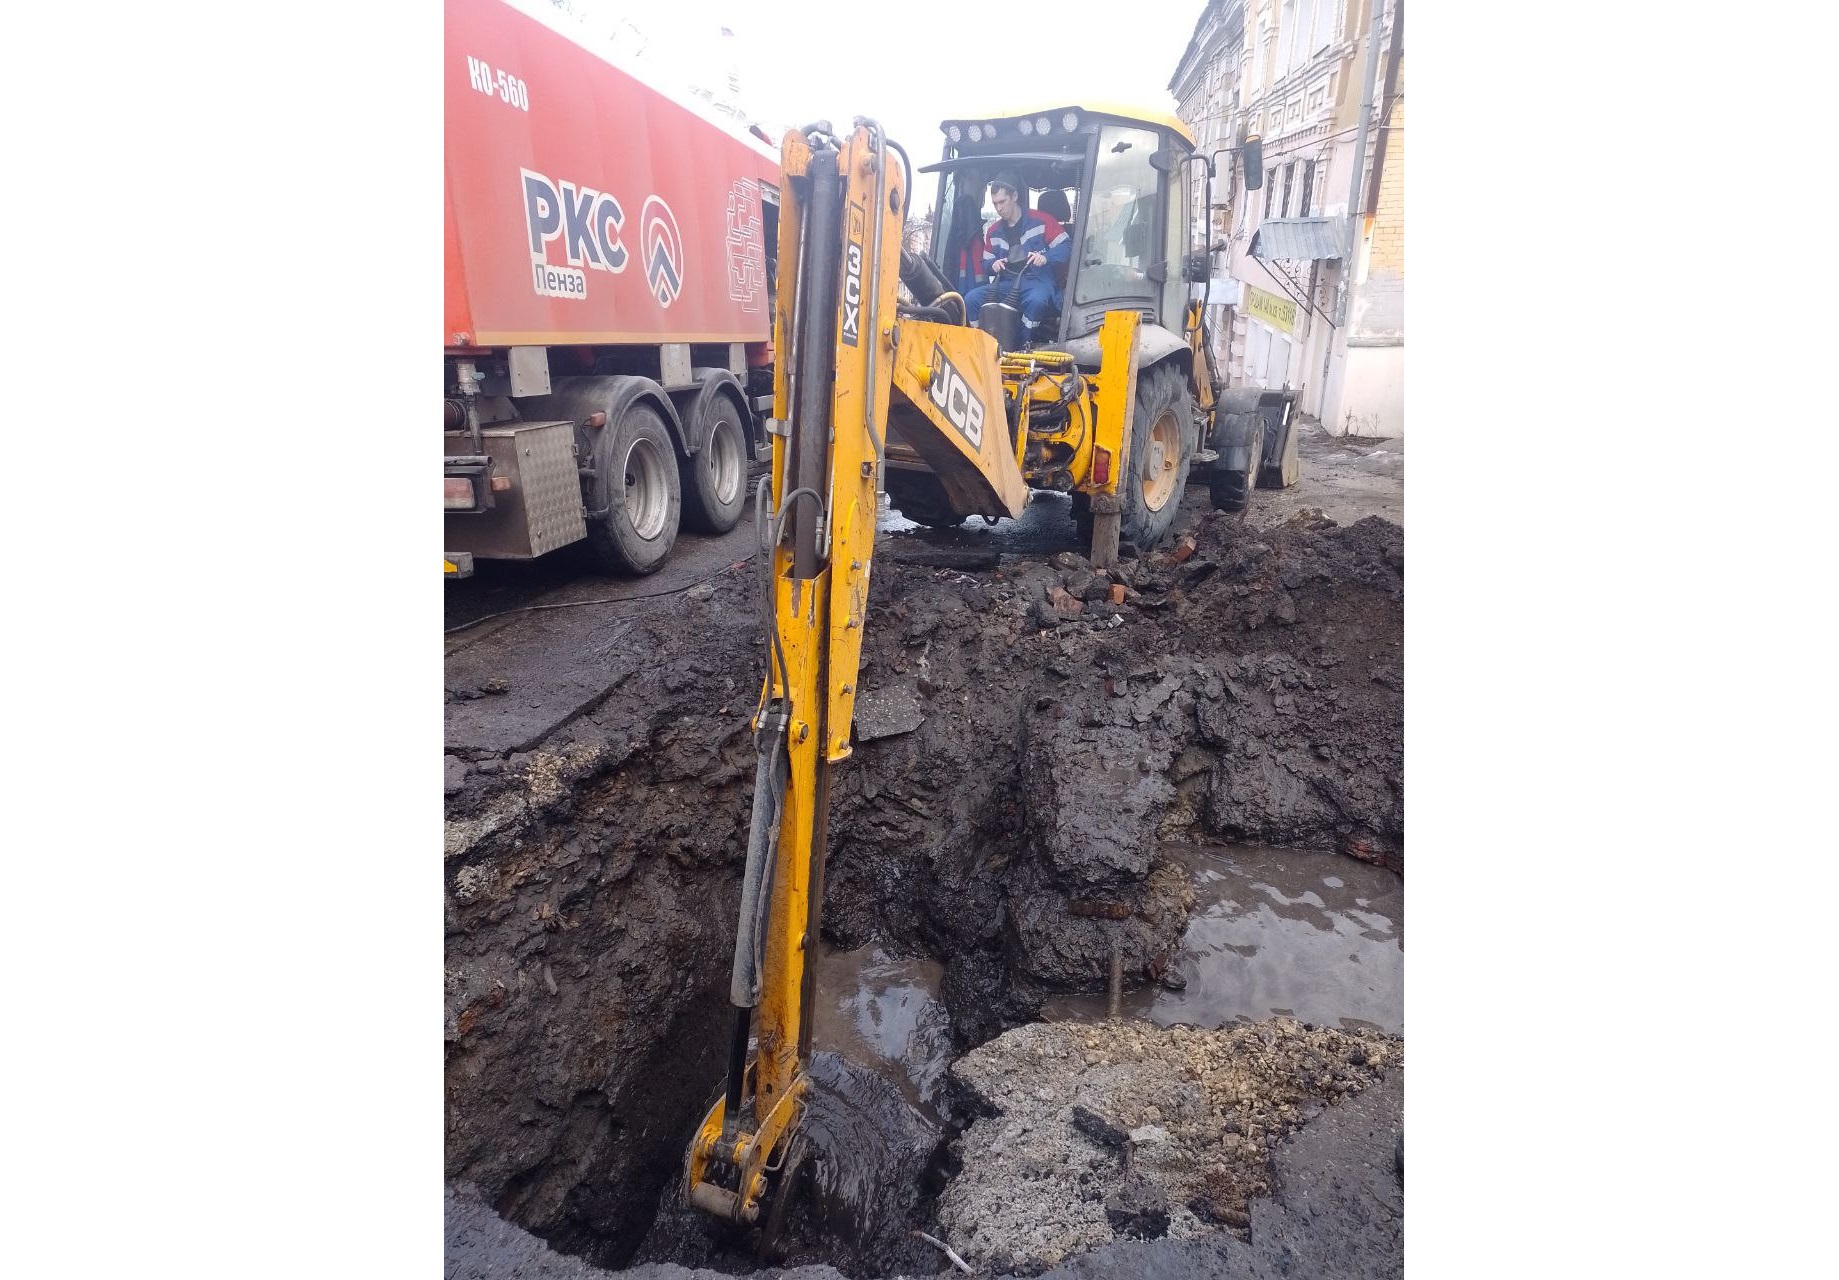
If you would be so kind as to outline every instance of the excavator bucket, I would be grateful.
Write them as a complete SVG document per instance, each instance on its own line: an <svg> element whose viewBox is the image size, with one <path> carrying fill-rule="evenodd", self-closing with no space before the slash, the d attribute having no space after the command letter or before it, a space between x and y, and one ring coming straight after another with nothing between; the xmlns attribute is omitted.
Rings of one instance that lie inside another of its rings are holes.
<svg viewBox="0 0 1839 1280"><path fill-rule="evenodd" d="M900 394L891 421L888 461L896 467L921 464L934 475L954 514L1020 517L1027 502L1027 492L1007 425L996 340L982 330L928 321L903 320L893 382Z"/></svg>

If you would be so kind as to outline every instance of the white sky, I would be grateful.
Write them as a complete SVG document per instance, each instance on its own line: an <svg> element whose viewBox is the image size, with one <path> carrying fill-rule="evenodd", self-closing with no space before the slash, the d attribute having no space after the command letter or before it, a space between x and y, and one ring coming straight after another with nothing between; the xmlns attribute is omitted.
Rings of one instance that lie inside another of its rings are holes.
<svg viewBox="0 0 1839 1280"><path fill-rule="evenodd" d="M719 90L727 79L720 28L729 27L741 80L740 105L777 137L776 129L826 117L842 133L856 114L875 117L920 167L940 158L939 120L1008 105L1086 98L1124 102L1173 112L1176 104L1166 89L1206 0L1132 0L1106 5L1083 1L1030 0L1025 6L976 0L932 0L919 4L874 0L659 0L643 5L626 0L573 0L592 24L608 30L630 23L649 38L643 60ZM1054 29L1017 47L986 34L1019 24L1039 25L1044 17ZM926 174L913 193L916 216L930 206L937 180Z"/></svg>

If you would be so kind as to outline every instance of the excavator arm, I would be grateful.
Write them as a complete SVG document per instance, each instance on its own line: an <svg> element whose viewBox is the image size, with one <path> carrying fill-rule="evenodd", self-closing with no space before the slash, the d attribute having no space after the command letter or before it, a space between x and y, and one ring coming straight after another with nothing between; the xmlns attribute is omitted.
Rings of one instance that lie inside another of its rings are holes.
<svg viewBox="0 0 1839 1280"><path fill-rule="evenodd" d="M760 1223L792 1166L808 1090L813 972L808 962L821 920L829 769L849 756L880 490L885 483L890 405L899 385L905 447L917 449L945 482L996 514L1020 515L1027 494L1009 437L993 340L976 329L897 317L900 252L912 171L903 153L870 121L859 121L847 140L833 137L825 125L787 133L783 145L772 468L756 494L768 669L754 723L758 759L730 994L734 1008L726 1088L691 1140L685 1197L707 1212L740 1224Z"/></svg>
<svg viewBox="0 0 1839 1280"><path fill-rule="evenodd" d="M1003 353L990 333L951 320L934 287L903 316L897 302L912 169L903 151L871 121L858 120L846 141L822 125L788 133L782 143L772 469L755 494L768 667L754 724L758 759L730 991L734 1008L725 1088L690 1141L685 1190L687 1201L732 1223L761 1225L768 1246L801 1152L800 1126L808 1096L814 972L808 961L821 921L830 768L849 757L879 503L892 468L925 481L954 515L1021 516L1030 494L1024 470L1081 468L1094 519L1094 555L1116 553L1120 485L1128 471L1138 369L1138 313L1108 313L1099 335L1104 368L1085 376L1065 352Z"/></svg>

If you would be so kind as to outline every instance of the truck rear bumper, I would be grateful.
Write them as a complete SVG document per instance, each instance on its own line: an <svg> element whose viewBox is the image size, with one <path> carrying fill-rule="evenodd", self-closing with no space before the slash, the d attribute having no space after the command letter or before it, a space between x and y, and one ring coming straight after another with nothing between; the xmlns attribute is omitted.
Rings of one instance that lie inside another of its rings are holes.
<svg viewBox="0 0 1839 1280"><path fill-rule="evenodd" d="M505 423L484 428L481 433L486 457L490 459L491 500L488 510L449 511L445 518L444 541L450 563L458 553L466 558L469 573L471 559L531 559L587 536L572 423L564 421ZM450 475L476 470L469 438L459 431L444 436Z"/></svg>

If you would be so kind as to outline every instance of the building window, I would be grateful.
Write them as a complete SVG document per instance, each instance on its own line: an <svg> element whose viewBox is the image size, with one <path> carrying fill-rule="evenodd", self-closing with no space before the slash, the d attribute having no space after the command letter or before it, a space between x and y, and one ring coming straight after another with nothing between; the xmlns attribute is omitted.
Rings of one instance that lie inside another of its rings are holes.
<svg viewBox="0 0 1839 1280"><path fill-rule="evenodd" d="M1267 218L1271 216L1276 185L1276 174L1274 170L1268 170L1265 174L1264 188L1265 196L1262 217Z"/></svg>
<svg viewBox="0 0 1839 1280"><path fill-rule="evenodd" d="M1253 320L1247 326L1244 371L1246 379L1255 385L1263 387L1268 364L1271 329Z"/></svg>
<svg viewBox="0 0 1839 1280"><path fill-rule="evenodd" d="M1334 29L1337 25L1338 7L1336 0L1317 0L1311 23L1312 30L1308 45L1311 55L1326 47L1332 41Z"/></svg>
<svg viewBox="0 0 1839 1280"><path fill-rule="evenodd" d="M1304 162L1301 188L1297 210L1298 216L1310 216L1314 176L1316 161Z"/></svg>
<svg viewBox="0 0 1839 1280"><path fill-rule="evenodd" d="M1296 0L1293 10L1287 7L1283 35L1288 51L1288 61L1291 67L1302 66L1319 46L1312 39L1313 29L1320 24L1321 10L1332 5L1335 0Z"/></svg>
<svg viewBox="0 0 1839 1280"><path fill-rule="evenodd" d="M1281 11L1278 33L1279 44L1277 74L1281 78L1294 64L1293 55L1296 44L1295 31L1299 25L1299 0L1284 0Z"/></svg>
<svg viewBox="0 0 1839 1280"><path fill-rule="evenodd" d="M1284 167L1282 174L1283 192L1280 204L1280 217L1290 217L1291 199L1295 166L1293 161Z"/></svg>

